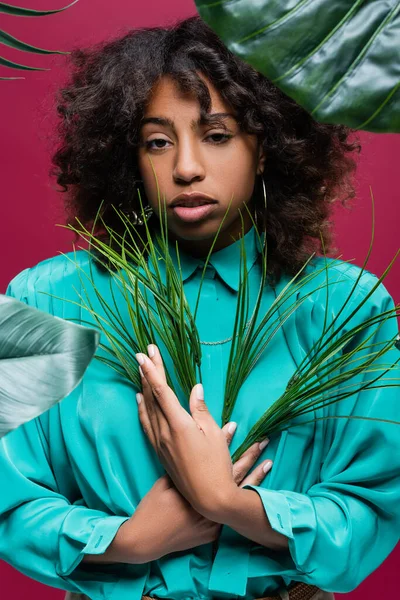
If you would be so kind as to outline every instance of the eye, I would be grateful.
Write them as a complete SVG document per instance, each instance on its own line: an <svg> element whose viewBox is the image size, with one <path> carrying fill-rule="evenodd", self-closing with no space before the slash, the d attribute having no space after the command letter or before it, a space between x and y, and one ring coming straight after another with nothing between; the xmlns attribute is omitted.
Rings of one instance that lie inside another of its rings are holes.
<svg viewBox="0 0 400 600"><path fill-rule="evenodd" d="M153 139L145 142L146 149L147 148L151 150L162 150L166 147L164 146L151 146L156 142L161 142L168 143L168 141L162 138L155 138Z"/></svg>
<svg viewBox="0 0 400 600"><path fill-rule="evenodd" d="M213 143L217 144L221 144L226 142L231 138L234 136L220 133L214 133L216 134L212 134L206 138L206 139L218 137L222 139L214 141Z"/></svg>
<svg viewBox="0 0 400 600"><path fill-rule="evenodd" d="M145 142L145 147L150 150L155 151L162 151L167 147L164 145L158 145L161 144L169 144L168 140L161 138L155 138ZM225 143L234 136L226 134L220 133L216 133L210 135L205 138L207 140L213 139L212 144L219 145Z"/></svg>

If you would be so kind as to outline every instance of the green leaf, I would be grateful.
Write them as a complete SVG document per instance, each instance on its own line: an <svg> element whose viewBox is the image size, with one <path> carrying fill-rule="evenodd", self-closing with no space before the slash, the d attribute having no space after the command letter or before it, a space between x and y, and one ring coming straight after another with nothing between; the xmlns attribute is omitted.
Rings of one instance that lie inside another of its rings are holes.
<svg viewBox="0 0 400 600"><path fill-rule="evenodd" d="M2 30L0 30L0 42L7 46L23 51L40 54L69 54L69 52L55 51L51 51L39 48L26 43L14 37Z"/></svg>
<svg viewBox="0 0 400 600"><path fill-rule="evenodd" d="M400 305L363 319L353 328L349 323L387 276L399 254L399 250L388 266L360 301L348 306L368 263L372 250L375 226L374 198L371 190L372 210L372 237L366 258L339 311L335 313L329 310L329 289L348 280L339 278L329 281L328 272L339 261L345 263L340 257L327 261L322 235L321 240L325 259L322 268L308 268L315 253L311 254L297 273L285 283L268 310L257 318L267 273L268 251L267 241L257 232L262 258L262 271L259 290L251 318L247 320L250 309L247 289L248 285L243 220L242 224L239 292L232 337L218 343L232 342L228 365L222 414L222 427L229 421L240 388L276 333L309 296L326 288L325 311L333 314L324 316L322 332L293 374L281 396L270 406L253 426L240 446L231 457L234 463L254 443L294 425L294 419L335 403L357 393L382 387L400 387L400 378L383 377L390 371L400 368L400 358L390 365L381 361L384 356L399 340L398 334L376 343L367 343L388 319L399 316ZM179 255L179 244L176 243L177 265L170 255L165 203L162 210L159 195L160 235L151 231L144 217L142 200L139 192L144 228L143 234L113 205L125 228L123 233L114 231L101 216L101 202L91 231L76 218L79 228L69 224L64 227L75 232L89 244L89 265L94 261L103 265L118 288L122 289L133 333L129 340L113 293L114 309L102 301L90 266L87 277L102 307L103 315L94 311L83 283L87 301L79 305L88 310L110 342L110 355L103 362L139 386L136 359L129 355L132 349L146 352L146 344L157 341L155 333L162 342L162 352L169 355L180 388L186 401L198 376L201 382L201 348L195 318L201 290L200 284L193 315L185 295ZM112 242L108 243L96 237L98 219ZM165 282L159 267L160 259L165 263ZM359 382L359 375L378 374ZM371 420L400 425L399 421ZM205 262L210 260L214 240ZM343 418L363 418L344 414ZM168 386L173 386L167 371ZM120 337L128 347L118 342ZM317 285L309 286L315 278Z"/></svg>
<svg viewBox="0 0 400 600"><path fill-rule="evenodd" d="M75 0L72 3L60 9L45 11L41 11L19 7L0 2L0 13L3 13L15 16L36 17L45 16L64 11L74 5L79 0ZM45 50L26 43L14 37L0 29L0 43L19 50L32 53L43 54L70 54L70 52L56 51ZM33 67L14 62L0 56L0 65L10 68L33 71L47 71L51 69ZM6 80L25 79L24 77L0 77L0 80Z"/></svg>
<svg viewBox="0 0 400 600"><path fill-rule="evenodd" d="M40 415L69 394L80 382L99 344L100 336L97 331L64 320L46 313L8 296L0 295L0 438L20 425Z"/></svg>
<svg viewBox="0 0 400 600"><path fill-rule="evenodd" d="M3 13L15 16L22 16L33 17L44 16L53 14L64 11L78 2L78 0L74 0L72 3L60 9L50 10L49 11L29 9L21 7L15 6L0 2L0 13Z"/></svg>
<svg viewBox="0 0 400 600"><path fill-rule="evenodd" d="M367 2L363 0L312 0L228 0L222 1L196 0L199 15L218 35L232 52L274 82L281 90L309 112L317 121L334 124L343 124L354 128L377 132L400 132L400 74L399 59L400 37L400 3L396 0L381 2Z"/></svg>
<svg viewBox="0 0 400 600"><path fill-rule="evenodd" d="M13 62L8 60L3 57L0 57L0 65L5 66L9 68L14 68L22 70L47 71L51 69L49 69L32 67ZM8 78L3 78L6 79Z"/></svg>

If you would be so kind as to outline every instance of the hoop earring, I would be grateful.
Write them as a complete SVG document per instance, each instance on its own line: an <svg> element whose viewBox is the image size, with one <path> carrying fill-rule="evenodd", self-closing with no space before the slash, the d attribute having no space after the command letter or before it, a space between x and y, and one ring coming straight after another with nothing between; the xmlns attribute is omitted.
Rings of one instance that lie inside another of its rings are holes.
<svg viewBox="0 0 400 600"><path fill-rule="evenodd" d="M264 201L265 211L267 208L267 201L266 188L264 179L261 173L261 177L263 188Z"/></svg>
<svg viewBox="0 0 400 600"><path fill-rule="evenodd" d="M129 219L132 225L137 226L135 225L141 226L150 219L153 213L152 208L148 204L144 206L142 211L142 215L139 216L137 212L129 207L130 202L129 202L127 211L123 209L123 201L118 206L121 210ZM139 182L143 180L137 180L135 184Z"/></svg>
<svg viewBox="0 0 400 600"><path fill-rule="evenodd" d="M267 205L267 201L266 188L264 180L262 173L259 173L263 188L263 192L264 202L265 211L266 213ZM257 227L260 232L259 214L257 210L255 212L255 219ZM262 226L261 230L265 229L265 220L263 220ZM264 215L265 217L265 212Z"/></svg>

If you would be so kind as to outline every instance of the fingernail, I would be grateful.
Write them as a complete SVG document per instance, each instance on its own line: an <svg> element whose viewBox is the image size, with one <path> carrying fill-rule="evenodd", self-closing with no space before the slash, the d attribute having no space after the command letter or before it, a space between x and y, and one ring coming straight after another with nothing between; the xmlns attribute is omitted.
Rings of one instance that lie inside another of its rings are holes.
<svg viewBox="0 0 400 600"><path fill-rule="evenodd" d="M237 425L237 423L235 422L231 422L228 426L228 431L231 435L232 434L235 432Z"/></svg>
<svg viewBox="0 0 400 600"><path fill-rule="evenodd" d="M264 473L268 472L268 471L270 468L272 464L272 461L268 460L270 461L268 461L263 465L263 469Z"/></svg>
<svg viewBox="0 0 400 600"><path fill-rule="evenodd" d="M139 371L142 378L144 378L144 374L141 367L139 365Z"/></svg>
<svg viewBox="0 0 400 600"><path fill-rule="evenodd" d="M141 403L142 399L142 395L141 393L137 393L136 396L137 404L139 405Z"/></svg>
<svg viewBox="0 0 400 600"><path fill-rule="evenodd" d="M197 399L202 400L204 399L204 393L203 386L201 383L197 383L199 384L196 384L196 395Z"/></svg>
<svg viewBox="0 0 400 600"><path fill-rule="evenodd" d="M145 360L144 355L142 353L138 353L135 355L137 360L139 364L140 365L144 364Z"/></svg>
<svg viewBox="0 0 400 600"><path fill-rule="evenodd" d="M155 348L153 344L151 344L147 346L148 352L149 357L154 357L155 353Z"/></svg>
<svg viewBox="0 0 400 600"><path fill-rule="evenodd" d="M269 440L267 437L266 439L262 441L259 445L259 448L261 452L267 445L269 441Z"/></svg>

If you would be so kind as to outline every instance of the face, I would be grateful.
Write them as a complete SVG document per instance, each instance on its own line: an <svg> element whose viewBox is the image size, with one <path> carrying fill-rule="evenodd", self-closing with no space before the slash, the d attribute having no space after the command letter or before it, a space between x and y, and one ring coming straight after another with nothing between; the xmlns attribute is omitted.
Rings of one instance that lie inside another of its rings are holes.
<svg viewBox="0 0 400 600"><path fill-rule="evenodd" d="M252 208L255 177L264 170L264 157L256 136L241 131L232 109L221 97L211 82L202 76L203 81L207 84L212 102L210 113L215 116L206 123L200 123L200 105L194 96L181 93L172 77L164 76L154 88L143 117L138 154L138 161L147 201L154 211L153 219L159 217L158 185L162 211L165 202L170 238L175 239L192 254L201 255L208 251L224 215L230 207L213 250L219 249L233 242L232 236L237 240L242 230L242 223L239 211L241 209L246 231L253 225L244 204ZM175 199L179 194L195 192L205 194L206 198ZM214 120L219 113L223 113L218 123Z"/></svg>

